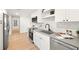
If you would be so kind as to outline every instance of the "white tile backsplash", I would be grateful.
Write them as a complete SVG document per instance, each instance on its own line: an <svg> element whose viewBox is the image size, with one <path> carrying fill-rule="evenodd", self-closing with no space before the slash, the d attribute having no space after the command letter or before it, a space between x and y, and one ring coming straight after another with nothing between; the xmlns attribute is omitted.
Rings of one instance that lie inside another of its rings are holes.
<svg viewBox="0 0 79 59"><path fill-rule="evenodd" d="M44 21L44 24L49 24L50 26L50 28L53 32L55 28L55 21L53 20L51 21Z"/></svg>
<svg viewBox="0 0 79 59"><path fill-rule="evenodd" d="M59 22L57 23L57 27L61 28L70 29L79 29L79 22L72 21L74 22Z"/></svg>
<svg viewBox="0 0 79 59"><path fill-rule="evenodd" d="M79 30L79 22L73 21L71 22L58 22L56 25L56 26L55 30L60 32L64 32L68 29L72 30L72 34L76 36L76 30Z"/></svg>

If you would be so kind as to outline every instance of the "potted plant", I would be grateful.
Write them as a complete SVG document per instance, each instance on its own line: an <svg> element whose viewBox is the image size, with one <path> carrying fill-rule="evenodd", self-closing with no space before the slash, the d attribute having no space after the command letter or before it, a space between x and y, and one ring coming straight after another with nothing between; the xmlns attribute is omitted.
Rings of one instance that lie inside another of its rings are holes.
<svg viewBox="0 0 79 59"><path fill-rule="evenodd" d="M79 37L79 30L77 30L76 33L77 33L77 37Z"/></svg>

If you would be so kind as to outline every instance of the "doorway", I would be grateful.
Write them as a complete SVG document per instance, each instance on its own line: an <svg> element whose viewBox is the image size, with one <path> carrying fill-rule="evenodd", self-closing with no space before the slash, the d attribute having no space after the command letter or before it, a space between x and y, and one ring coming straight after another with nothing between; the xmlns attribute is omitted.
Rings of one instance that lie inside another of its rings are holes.
<svg viewBox="0 0 79 59"><path fill-rule="evenodd" d="M11 26L13 32L13 30L16 30L16 32L21 32L20 31L20 17L18 16L12 16L11 24L12 28ZM17 30L18 30L19 31L17 31Z"/></svg>

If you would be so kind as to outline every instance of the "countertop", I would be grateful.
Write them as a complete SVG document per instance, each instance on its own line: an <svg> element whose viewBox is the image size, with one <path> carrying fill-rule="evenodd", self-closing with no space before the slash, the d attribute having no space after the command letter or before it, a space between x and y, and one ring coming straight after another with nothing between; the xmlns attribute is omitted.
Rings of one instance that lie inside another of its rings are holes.
<svg viewBox="0 0 79 59"><path fill-rule="evenodd" d="M41 32L41 30L39 29L33 30L36 31L48 36L50 36L52 39L55 39L66 43L74 46L76 47L79 48L79 38L75 37L73 39L65 39L60 36L59 37L54 33L49 35L45 33ZM59 38L60 37L60 38Z"/></svg>

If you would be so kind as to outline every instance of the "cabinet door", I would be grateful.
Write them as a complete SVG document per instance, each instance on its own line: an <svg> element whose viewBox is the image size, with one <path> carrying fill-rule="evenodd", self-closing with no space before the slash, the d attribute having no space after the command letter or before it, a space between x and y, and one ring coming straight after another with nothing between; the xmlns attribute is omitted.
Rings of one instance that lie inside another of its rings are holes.
<svg viewBox="0 0 79 59"><path fill-rule="evenodd" d="M79 9L67 9L66 12L66 17L70 18L69 19L69 21L79 21Z"/></svg>
<svg viewBox="0 0 79 59"><path fill-rule="evenodd" d="M45 50L49 50L50 48L50 37L45 35L41 33L39 34L40 38L40 49Z"/></svg>
<svg viewBox="0 0 79 59"><path fill-rule="evenodd" d="M38 32L34 32L34 42L37 47L41 50L49 50L50 48L50 43L49 39L50 37Z"/></svg>
<svg viewBox="0 0 79 59"><path fill-rule="evenodd" d="M62 22L65 18L66 14L65 16L66 12L65 14L66 10L64 9L56 9L55 12L55 18L56 22Z"/></svg>
<svg viewBox="0 0 79 59"><path fill-rule="evenodd" d="M38 42L39 38L37 34L37 32L34 32L33 35L33 40L35 45L39 48L39 40Z"/></svg>
<svg viewBox="0 0 79 59"><path fill-rule="evenodd" d="M42 49L42 43L43 45L42 41L42 37L39 32L34 32L33 36L34 40L34 44L40 49Z"/></svg>
<svg viewBox="0 0 79 59"><path fill-rule="evenodd" d="M40 49L43 50L49 50L50 48L50 43L49 38L45 39L40 38Z"/></svg>

